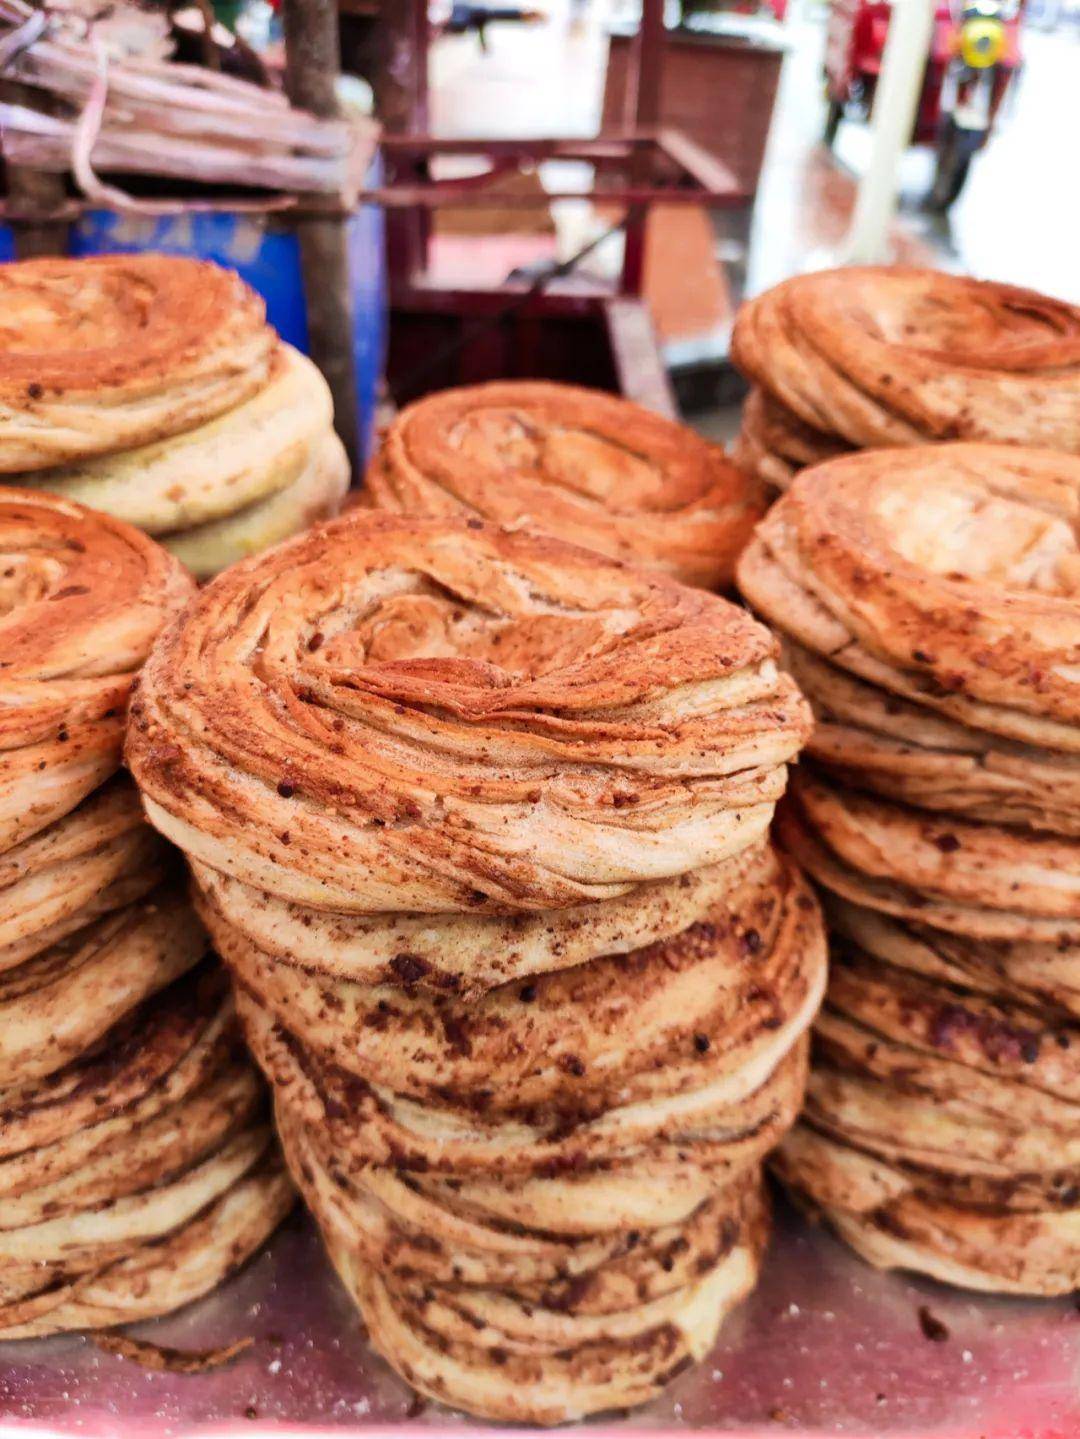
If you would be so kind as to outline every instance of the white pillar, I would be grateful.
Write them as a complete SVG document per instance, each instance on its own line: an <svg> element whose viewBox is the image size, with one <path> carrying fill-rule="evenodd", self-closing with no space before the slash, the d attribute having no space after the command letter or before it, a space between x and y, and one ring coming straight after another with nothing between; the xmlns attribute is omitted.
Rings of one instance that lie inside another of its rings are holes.
<svg viewBox="0 0 1080 1439"><path fill-rule="evenodd" d="M932 36L934 0L894 0L873 107L871 156L869 166L859 185L851 226L841 249L842 261L851 264L874 264L888 261L888 229L896 206L899 161L910 140Z"/></svg>

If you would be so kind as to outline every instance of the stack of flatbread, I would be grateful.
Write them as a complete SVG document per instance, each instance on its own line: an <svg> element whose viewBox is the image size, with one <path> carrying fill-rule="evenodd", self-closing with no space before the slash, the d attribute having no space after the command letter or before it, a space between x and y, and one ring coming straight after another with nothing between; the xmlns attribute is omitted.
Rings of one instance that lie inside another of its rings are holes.
<svg viewBox="0 0 1080 1439"><path fill-rule="evenodd" d="M0 267L0 478L16 486L40 488L107 512L152 534L201 579L336 512L348 486L349 468L343 447L334 432L330 390L313 363L279 339L265 321L263 302L231 272L207 263L159 255L32 261Z"/></svg>
<svg viewBox="0 0 1080 1439"><path fill-rule="evenodd" d="M761 1162L792 1124L803 1097L808 1032L826 981L823 928L813 895L767 840L768 823L810 719L764 628L724 600L540 536L468 522L355 512L218 577L154 649L132 715L128 754L152 822L189 854L203 917L233 974L248 1040L271 1081L287 1158L377 1348L421 1392L486 1417L552 1423L644 1401L709 1348L726 1313L754 1284L768 1228Z"/></svg>
<svg viewBox="0 0 1080 1439"><path fill-rule="evenodd" d="M780 841L822 888L832 929L834 962L828 999L820 1020L805 1117L777 1161L785 1179L872 1263L914 1269L972 1288L1034 1294L1070 1292L1080 1278L1080 1022L1080 460L1043 450L959 444L868 452L823 463L799 477L765 520L740 564L739 584L756 609L784 632L788 665L814 706L817 724L805 765L779 817Z"/></svg>
<svg viewBox="0 0 1080 1439"><path fill-rule="evenodd" d="M737 463L769 484L785 490L798 470L851 449L924 444L933 441L975 441L1046 447L1080 455L1080 308L1010 285L903 267L865 267L805 274L781 283L741 308L733 335L733 359L752 385L734 455Z"/></svg>
<svg viewBox="0 0 1080 1439"><path fill-rule="evenodd" d="M126 707L133 676L161 625L178 611L193 587L179 565L154 543L126 525L41 494L0 490L0 1100L0 1339L116 1324L163 1313L205 1292L260 1245L289 1205L290 1186L275 1153L258 1074L243 1054L221 971L205 958L207 939L169 866L168 848L143 821L136 788L118 773Z"/></svg>

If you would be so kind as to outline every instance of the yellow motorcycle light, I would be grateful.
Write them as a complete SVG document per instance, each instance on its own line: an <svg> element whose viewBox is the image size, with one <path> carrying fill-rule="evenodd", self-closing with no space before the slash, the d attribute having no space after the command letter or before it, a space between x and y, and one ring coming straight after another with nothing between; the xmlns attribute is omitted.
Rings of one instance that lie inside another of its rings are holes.
<svg viewBox="0 0 1080 1439"><path fill-rule="evenodd" d="M968 67L976 69L987 68L996 64L1001 60L1005 49L1006 37L1004 27L1000 20L987 18L975 18L964 22L961 29L959 48L962 60Z"/></svg>

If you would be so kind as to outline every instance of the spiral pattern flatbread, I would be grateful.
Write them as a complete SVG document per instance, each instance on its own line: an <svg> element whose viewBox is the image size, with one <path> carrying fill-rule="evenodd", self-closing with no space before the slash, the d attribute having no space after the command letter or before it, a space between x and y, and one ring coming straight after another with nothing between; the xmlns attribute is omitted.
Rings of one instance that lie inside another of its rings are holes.
<svg viewBox="0 0 1080 1439"><path fill-rule="evenodd" d="M0 794L0 851L24 840L70 811L119 766L127 699L132 679L163 624L178 612L194 588L177 562L134 529L76 505L33 492L0 489Z"/></svg>
<svg viewBox="0 0 1080 1439"><path fill-rule="evenodd" d="M496 1421L553 1425L649 1401L686 1367L707 1355L726 1316L754 1286L767 1235L767 1206L759 1189L740 1215L721 1226L717 1258L701 1257L701 1266L690 1281L657 1297L627 1296L621 1307L597 1314L572 1313L557 1293L524 1301L502 1293L449 1291L417 1285L359 1259L351 1226L339 1215L320 1207L331 1258L364 1315L373 1344L421 1394Z"/></svg>
<svg viewBox="0 0 1080 1439"><path fill-rule="evenodd" d="M762 486L729 462L721 450L684 427L618 397L562 384L526 381L457 388L430 395L406 408L388 428L366 478L369 503L377 508L407 514L481 518L508 526L535 529L628 562L664 571L685 583L718 590L730 585L734 561L764 509Z"/></svg>
<svg viewBox="0 0 1080 1439"><path fill-rule="evenodd" d="M765 831L810 719L767 631L719 597L542 535L483 522L357 510L217 577L156 646L133 706L127 755L151 821L188 853L197 908L234 980L236 1009L251 1051L270 1083L287 1162L378 1350L419 1390L480 1415L552 1423L647 1399L709 1347L728 1311L754 1284L767 1232L761 1165L796 1120L806 1083L810 1029L826 985L821 909L795 869L769 846Z"/></svg>
<svg viewBox="0 0 1080 1439"><path fill-rule="evenodd" d="M817 1010L825 983L825 955L816 903L792 866L765 848L739 888L679 934L621 956L608 956L466 999L417 987L373 986L326 978L274 960L209 916L217 947L236 978L303 1044L365 1081L425 1105L467 1107L498 1073L500 1082L484 1103L486 1117L538 1121L569 1106L579 1124L624 1105L650 1102L703 1088L768 1054L786 1053Z"/></svg>
<svg viewBox="0 0 1080 1439"><path fill-rule="evenodd" d="M1002 936L1020 938L1072 934L1080 923L1080 843L1050 835L1031 835L1001 826L960 822L950 817L880 801L875 797L836 786L820 776L805 771L796 776L781 826L786 841L812 875L818 875L818 852L834 857L820 868L821 883L834 889L833 874L843 871L908 896L909 917L934 916L941 927L967 932L961 923L947 924L942 917L952 910L965 915L986 910L990 926L996 916ZM1017 915L1017 933L1009 936L1006 925Z"/></svg>
<svg viewBox="0 0 1080 1439"><path fill-rule="evenodd" d="M9 1340L163 1314L207 1291L261 1245L291 1204L292 1193L266 1124L263 1087L238 1042L232 1010L219 979L202 959L207 942L177 897L162 896L157 912L147 905L138 921L97 937L97 947L71 955L88 1009L68 1016L47 1075L29 1063L13 1083L6 1068L0 1076L0 1335ZM19 1040L26 1046L59 998L53 987L62 976L32 973L20 991L9 984L1 997L5 1022L5 1061L14 1066Z"/></svg>
<svg viewBox="0 0 1080 1439"><path fill-rule="evenodd" d="M350 481L350 464L333 430L333 402L327 383L311 361L280 340L266 322L263 302L236 274L212 264L159 254L8 263L0 276L0 494L8 486L41 489L104 512L160 538L199 580L337 511Z"/></svg>
<svg viewBox="0 0 1080 1439"><path fill-rule="evenodd" d="M288 484L245 507L236 509L226 516L161 536L162 544L201 581L338 513L348 489L351 471L345 448L335 433L328 428L318 435L305 453L300 470Z"/></svg>
<svg viewBox="0 0 1080 1439"><path fill-rule="evenodd" d="M902 267L858 267L802 275L783 282L741 308L732 337L734 362L762 393L749 418L749 446L797 465L821 457L822 439L855 448L915 445L931 441L968 440L1047 448L1080 455L1080 309L1037 292L995 282ZM812 438L817 453L802 459L787 437Z"/></svg>
<svg viewBox="0 0 1080 1439"><path fill-rule="evenodd" d="M221 971L206 958L208 945L165 842L145 823L136 789L120 769L123 725L136 674L161 626L178 612L195 588L178 563L138 530L70 501L12 488L0 490L0 1336L15 1339L154 1317L200 1296L247 1258L269 1236L293 1195L267 1122L265 1089L241 1042Z"/></svg>
<svg viewBox="0 0 1080 1439"><path fill-rule="evenodd" d="M152 822L199 863L285 900L323 910L491 913L558 909L628 893L635 887L721 861L760 838L808 725L807 709L775 662L775 644L764 630L724 601L541 537L484 526L355 512L220 576L162 639L144 673L128 739L128 757Z"/></svg>
<svg viewBox="0 0 1080 1439"><path fill-rule="evenodd" d="M267 379L277 338L265 323L263 303L234 273L199 261L147 254L76 259L44 259L3 266L0 283L0 473L40 470L148 443L191 429L252 396Z"/></svg>
<svg viewBox="0 0 1080 1439"><path fill-rule="evenodd" d="M913 1268L972 1288L1020 1293L1059 1293L1074 1289L1080 1261L1074 1237L1080 1212L1080 1148L1075 1141L1080 1084L1080 1030L1050 1011L1016 1007L1015 1001L945 983L924 963L933 941L918 946L894 925L863 922L849 906L847 929L879 941L873 954L849 939L839 945L827 1006L818 1020L816 1059L802 1125L785 1142L776 1162L780 1172L872 1263ZM917 971L906 967L912 958L923 961Z"/></svg>
<svg viewBox="0 0 1080 1439"><path fill-rule="evenodd" d="M740 585L757 610L783 630L785 663L814 706L809 753L778 813L776 838L823 891L832 937L832 969L825 1004L818 1018L805 1111L773 1162L800 1202L819 1212L871 1264L911 1269L963 1287L1003 1293L1054 1294L1074 1289L1080 1274L1080 1148L1076 1147L1080 905L1079 632L1076 613L1080 462L1072 455L1015 444L904 445L826 460L800 473L766 518L740 563ZM1049 362L1032 337L1010 358L968 317L991 365L1020 372ZM940 325L959 323L959 311L944 305Z"/></svg>
<svg viewBox="0 0 1080 1439"><path fill-rule="evenodd" d="M147 445L54 468L32 479L50 492L111 514L156 537L216 522L264 500L294 484L332 425L333 409L328 385L312 362L289 345L276 346L266 382L252 396L205 423Z"/></svg>
<svg viewBox="0 0 1080 1439"><path fill-rule="evenodd" d="M1080 755L1050 750L969 727L925 705L898 698L789 641L784 648L785 664L814 708L815 728L808 748L818 762L842 783L925 809L1070 836L1080 835Z"/></svg>
<svg viewBox="0 0 1080 1439"><path fill-rule="evenodd" d="M166 888L141 901L90 923L31 962L0 974L0 1087L36 1079L86 1052L126 1014L193 965L205 951L205 938L189 905L177 888Z"/></svg>
<svg viewBox="0 0 1080 1439"><path fill-rule="evenodd" d="M1046 451L960 445L900 451L873 451L828 462L808 471L770 512L740 564L739 585L756 609L810 650L866 680L994 734L1075 750L1078 744L1080 629L1074 592L1080 573L1076 524L1080 511L1080 460Z"/></svg>
<svg viewBox="0 0 1080 1439"><path fill-rule="evenodd" d="M825 988L825 946L818 906L795 870L765 846L743 864L726 898L685 931L628 954L598 958L469 997L414 985L371 985L320 976L267 955L212 913L209 924L237 983L237 1003L250 1046L271 1082L287 1160L377 1348L420 1392L486 1417L552 1424L649 1398L710 1347L726 1314L753 1285L767 1232L760 1165L796 1119L806 1079L807 1033Z"/></svg>

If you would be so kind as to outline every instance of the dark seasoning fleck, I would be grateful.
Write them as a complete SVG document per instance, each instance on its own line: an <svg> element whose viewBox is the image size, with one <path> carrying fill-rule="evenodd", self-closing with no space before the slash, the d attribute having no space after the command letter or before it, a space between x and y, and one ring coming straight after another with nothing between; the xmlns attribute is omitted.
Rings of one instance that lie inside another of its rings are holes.
<svg viewBox="0 0 1080 1439"><path fill-rule="evenodd" d="M931 1342L939 1343L947 1341L951 1335L945 1323L936 1316L927 1305L921 1305L918 1310L918 1320L921 1331L924 1337Z"/></svg>

